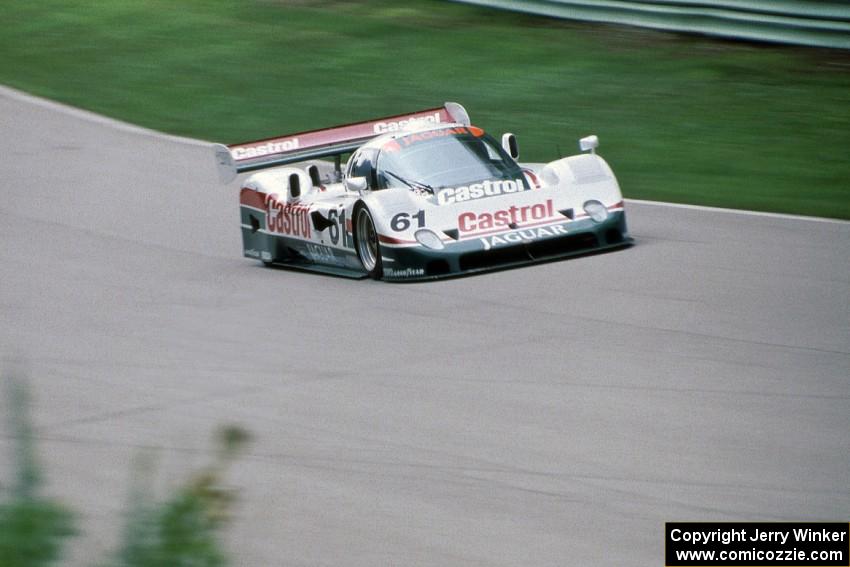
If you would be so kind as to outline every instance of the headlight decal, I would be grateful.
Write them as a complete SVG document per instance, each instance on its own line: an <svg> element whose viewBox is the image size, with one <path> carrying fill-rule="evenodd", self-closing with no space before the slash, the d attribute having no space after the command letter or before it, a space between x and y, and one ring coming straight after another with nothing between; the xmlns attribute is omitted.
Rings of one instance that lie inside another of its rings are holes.
<svg viewBox="0 0 850 567"><path fill-rule="evenodd" d="M584 203L583 208L587 215L595 222L600 223L604 221L608 218L608 209L600 202L596 200L589 200Z"/></svg>
<svg viewBox="0 0 850 567"><path fill-rule="evenodd" d="M416 231L414 235L417 242L429 249L440 250L444 249L444 244L440 237L432 230L423 228Z"/></svg>

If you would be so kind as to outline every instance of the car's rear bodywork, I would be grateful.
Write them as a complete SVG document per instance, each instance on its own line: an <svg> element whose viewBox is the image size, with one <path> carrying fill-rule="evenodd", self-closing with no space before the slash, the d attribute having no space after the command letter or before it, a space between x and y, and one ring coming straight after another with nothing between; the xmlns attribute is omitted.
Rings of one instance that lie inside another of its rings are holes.
<svg viewBox="0 0 850 567"><path fill-rule="evenodd" d="M241 182L240 205L244 255L264 262L352 277L371 276L386 280L421 280L475 272L624 246L630 243L619 185L606 162L595 153L595 137L582 140L590 151L546 164L517 164L515 138L506 134L501 145L472 125L462 106L448 102L444 107L350 125L228 146L214 146L222 180L229 181L238 173L256 171ZM351 157L343 170L341 156L350 153ZM334 157L335 163L307 160Z"/></svg>

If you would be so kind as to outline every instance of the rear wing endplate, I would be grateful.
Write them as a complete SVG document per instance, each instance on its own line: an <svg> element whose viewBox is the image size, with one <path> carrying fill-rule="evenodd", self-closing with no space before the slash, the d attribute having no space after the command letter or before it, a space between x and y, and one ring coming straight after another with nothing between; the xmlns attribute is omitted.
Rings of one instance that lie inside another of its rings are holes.
<svg viewBox="0 0 850 567"><path fill-rule="evenodd" d="M454 123L470 125L469 117L463 106L457 103L447 102L441 107L329 128L304 132L260 140L229 145L213 144L219 176L223 184L233 180L237 174L277 166L352 152L369 140L381 134L399 130L411 122Z"/></svg>

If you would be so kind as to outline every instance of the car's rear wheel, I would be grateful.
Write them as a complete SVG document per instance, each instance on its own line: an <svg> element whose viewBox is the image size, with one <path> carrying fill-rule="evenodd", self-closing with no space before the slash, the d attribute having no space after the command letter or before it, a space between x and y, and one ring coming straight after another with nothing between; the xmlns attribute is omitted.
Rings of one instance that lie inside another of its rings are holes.
<svg viewBox="0 0 850 567"><path fill-rule="evenodd" d="M380 245L372 216L368 209L365 205L356 209L354 227L355 245L358 256L365 271L374 279L380 279L383 274Z"/></svg>

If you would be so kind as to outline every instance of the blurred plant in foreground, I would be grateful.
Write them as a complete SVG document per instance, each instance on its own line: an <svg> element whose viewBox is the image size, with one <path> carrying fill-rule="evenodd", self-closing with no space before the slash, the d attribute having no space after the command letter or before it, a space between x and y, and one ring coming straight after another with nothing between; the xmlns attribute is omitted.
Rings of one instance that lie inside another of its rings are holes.
<svg viewBox="0 0 850 567"><path fill-rule="evenodd" d="M249 440L249 434L241 428L229 426L221 429L217 436L217 451L215 461L177 490L172 497L160 504L150 504L153 500L147 491L136 486L131 496L130 513L120 549L114 561L108 564L113 567L138 567L181 566L216 567L228 564L217 538L218 529L227 521L229 509L234 499L233 491L222 487L220 481L228 466ZM149 468L145 465L142 469L144 475Z"/></svg>
<svg viewBox="0 0 850 567"><path fill-rule="evenodd" d="M217 537L220 529L229 519L228 512L235 499L234 491L222 486L221 481L228 467L250 440L248 432L234 425L220 428L216 438L216 450L213 462L190 479L163 502L156 502L150 490L137 486L132 489L127 522L117 554L101 565L105 567L220 567L228 563ZM14 463L16 480L0 503L0 567L37 567L49 565L60 558L64 540L75 534L72 512L56 502L39 496L41 474L36 460L33 434L28 412L30 405L24 379L12 373L7 377L10 426L16 450ZM151 478L150 459L143 456L137 469L143 478Z"/></svg>
<svg viewBox="0 0 850 567"><path fill-rule="evenodd" d="M28 393L23 379L11 372L7 378L7 386L9 425L15 448L16 479L10 489L0 502L0 567L34 567L50 564L60 556L63 540L74 534L72 513L59 503L38 495L42 480L36 459L32 429L28 414L29 404Z"/></svg>

